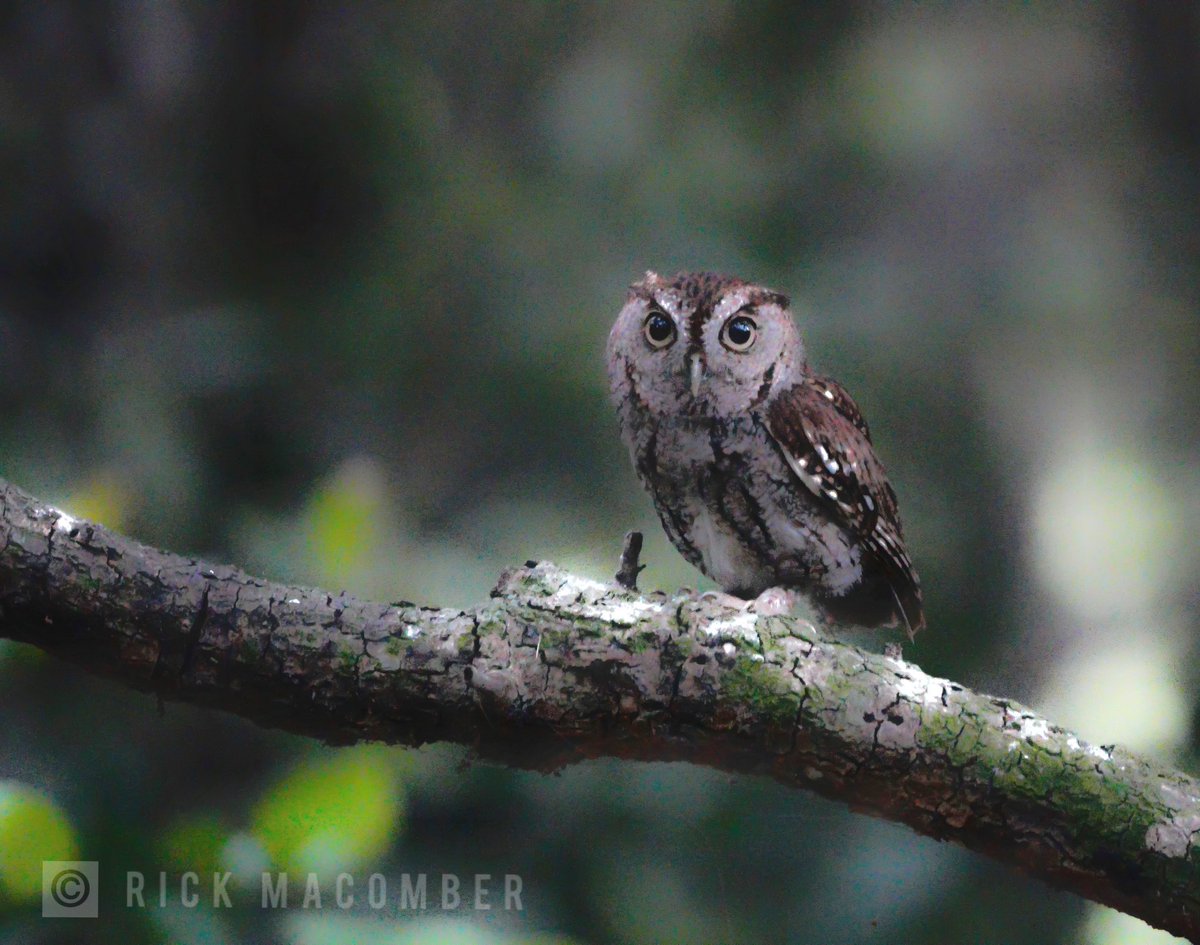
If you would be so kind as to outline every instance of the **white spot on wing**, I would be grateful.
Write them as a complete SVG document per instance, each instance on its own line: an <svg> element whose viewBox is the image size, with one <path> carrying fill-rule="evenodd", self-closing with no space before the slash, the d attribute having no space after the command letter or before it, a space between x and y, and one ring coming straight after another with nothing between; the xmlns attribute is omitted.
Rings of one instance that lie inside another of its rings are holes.
<svg viewBox="0 0 1200 945"><path fill-rule="evenodd" d="M819 479L807 471L807 458L796 459L786 448L783 452L789 466L808 489L815 495L822 495L822 485Z"/></svg>

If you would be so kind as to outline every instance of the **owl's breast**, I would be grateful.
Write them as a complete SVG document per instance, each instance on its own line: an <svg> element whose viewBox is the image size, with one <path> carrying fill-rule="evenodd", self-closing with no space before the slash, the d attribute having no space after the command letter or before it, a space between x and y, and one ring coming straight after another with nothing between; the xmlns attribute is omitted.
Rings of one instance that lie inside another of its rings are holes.
<svg viewBox="0 0 1200 945"><path fill-rule="evenodd" d="M820 587L831 594L843 593L860 578L859 553L848 533L833 521L808 489L799 483L767 431L753 414L745 414L738 423L703 423L694 418L659 424L649 429L636 460L641 478L651 494L667 534L686 559L728 591L749 598L771 586Z"/></svg>
<svg viewBox="0 0 1200 945"><path fill-rule="evenodd" d="M669 420L656 425L654 446L656 454L655 462L660 474L691 479L696 472L708 468L713 460L714 429L711 424L699 422L687 417L686 420Z"/></svg>
<svg viewBox="0 0 1200 945"><path fill-rule="evenodd" d="M770 585L773 570L763 542L754 538L753 503L747 501L756 469L764 459L758 455L763 441L755 441L750 425L734 430L728 426L691 417L658 424L644 442L641 455L634 458L642 479L651 495L667 534L686 559L725 589L736 593Z"/></svg>
<svg viewBox="0 0 1200 945"><path fill-rule="evenodd" d="M744 597L752 596L771 584L772 571L769 565L737 529L732 521L716 507L700 501L695 506L688 537L699 553L701 570L724 589Z"/></svg>

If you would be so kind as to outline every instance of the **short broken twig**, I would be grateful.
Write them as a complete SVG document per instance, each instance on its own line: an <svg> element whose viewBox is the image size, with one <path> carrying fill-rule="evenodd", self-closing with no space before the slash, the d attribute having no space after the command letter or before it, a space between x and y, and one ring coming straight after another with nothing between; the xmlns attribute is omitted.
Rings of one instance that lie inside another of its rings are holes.
<svg viewBox="0 0 1200 945"><path fill-rule="evenodd" d="M637 577L645 565L638 564L643 542L643 534L637 531L630 531L625 534L623 549L620 557L619 568L615 576L615 580L618 585L632 591L637 591Z"/></svg>

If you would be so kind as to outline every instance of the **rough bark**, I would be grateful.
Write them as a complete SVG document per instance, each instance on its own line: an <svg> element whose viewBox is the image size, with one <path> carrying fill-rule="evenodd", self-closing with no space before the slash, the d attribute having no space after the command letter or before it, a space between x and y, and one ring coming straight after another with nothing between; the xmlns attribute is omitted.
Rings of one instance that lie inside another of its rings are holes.
<svg viewBox="0 0 1200 945"><path fill-rule="evenodd" d="M340 743L369 738L409 744L448 739L505 763L547 769L596 756L688 761L734 771L764 774L997 857L1053 883L1189 938L1200 938L1199 782L1112 746L1091 746L1021 706L927 675L914 665L830 639L802 621L729 610L718 601L692 596L641 595L533 562L504 574L490 601L469 611L372 602L269 581L150 548L49 507L0 480L0 636L20 640L132 685Z"/></svg>

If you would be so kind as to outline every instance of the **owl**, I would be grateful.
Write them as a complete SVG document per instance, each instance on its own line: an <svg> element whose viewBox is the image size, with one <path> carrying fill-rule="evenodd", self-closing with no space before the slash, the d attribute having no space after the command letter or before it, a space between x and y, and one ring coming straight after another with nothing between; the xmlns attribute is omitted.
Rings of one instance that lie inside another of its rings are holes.
<svg viewBox="0 0 1200 945"><path fill-rule="evenodd" d="M749 601L766 593L805 594L830 621L864 626L903 625L911 636L925 625L919 580L906 549L895 496L858 406L838 382L812 373L785 295L735 278L708 273L683 273L667 279L651 272L632 286L608 338L607 361L611 393L636 472L650 494L667 535L684 557L728 593Z"/></svg>

